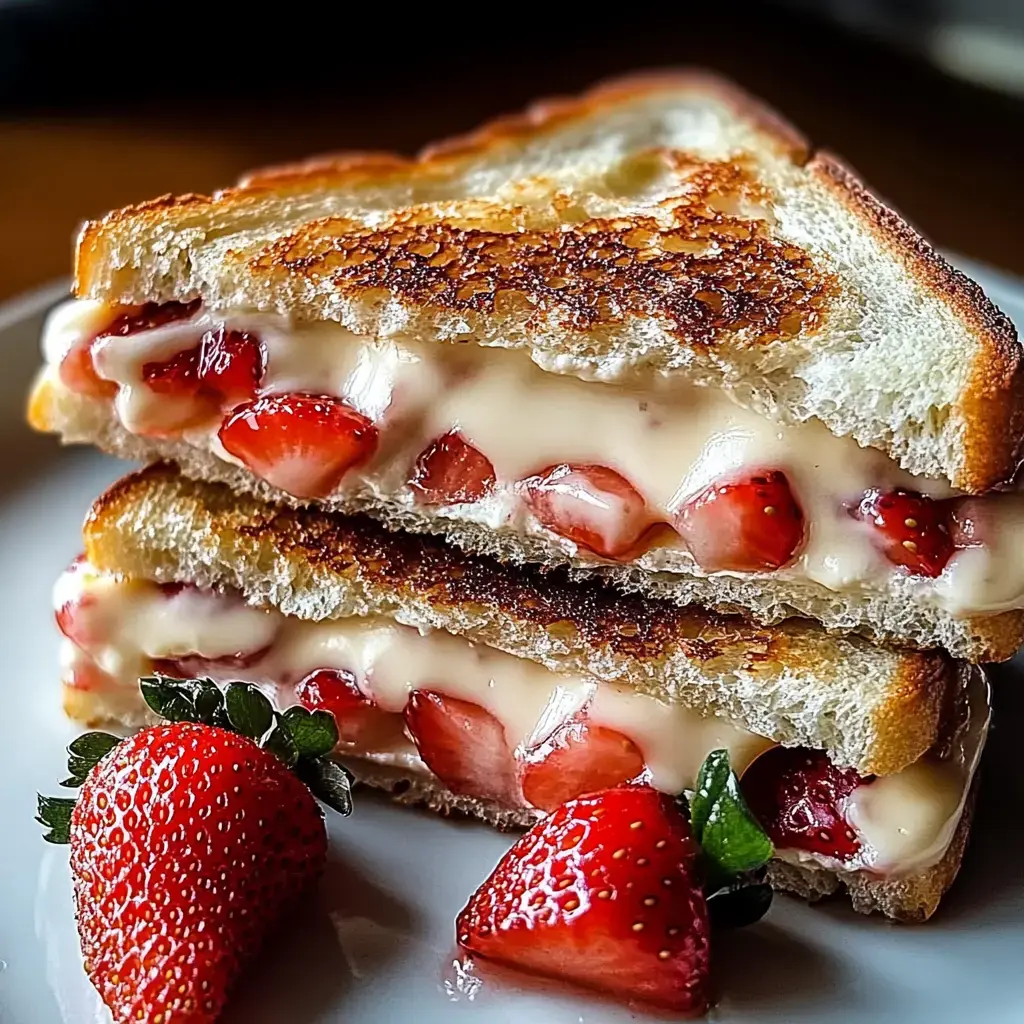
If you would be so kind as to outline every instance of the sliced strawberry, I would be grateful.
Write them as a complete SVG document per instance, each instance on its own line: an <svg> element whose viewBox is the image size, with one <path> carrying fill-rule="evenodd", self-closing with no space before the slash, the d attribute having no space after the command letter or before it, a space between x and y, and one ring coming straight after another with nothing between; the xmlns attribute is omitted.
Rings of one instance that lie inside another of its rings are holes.
<svg viewBox="0 0 1024 1024"><path fill-rule="evenodd" d="M378 707L374 700L359 689L355 675L348 671L336 669L320 669L309 674L296 686L296 697L303 706L311 710L326 710L334 715L341 744L363 751L381 751L391 749L403 739L404 721L401 714L384 711Z"/></svg>
<svg viewBox="0 0 1024 1024"><path fill-rule="evenodd" d="M371 421L339 400L331 397L302 394L280 394L262 398L239 407L223 423L218 435L224 448L259 476L288 493L303 498L322 498L328 496L352 467L367 460L376 449L378 430Z"/></svg>
<svg viewBox="0 0 1024 1024"><path fill-rule="evenodd" d="M1000 504L992 500L991 496L987 498L981 497L970 497L950 502L950 520L949 527L951 541L956 549L983 546L990 543L998 527L997 522Z"/></svg>
<svg viewBox="0 0 1024 1024"><path fill-rule="evenodd" d="M62 361L59 372L62 382L70 389L78 393L100 398L110 398L117 394L118 386L115 382L103 379L97 373L93 358L93 347L100 338L112 336L126 336L190 317L198 310L200 303L198 299L188 303L170 302L161 304L148 303L140 307L132 308L120 314L106 327L94 336L83 338L71 348Z"/></svg>
<svg viewBox="0 0 1024 1024"><path fill-rule="evenodd" d="M96 398L112 398L117 394L118 386L115 382L103 379L97 373L92 354L95 338L87 337L76 342L65 355L60 365L59 372L60 379L65 386L76 393Z"/></svg>
<svg viewBox="0 0 1024 1024"><path fill-rule="evenodd" d="M596 465L571 465L562 464L547 469L523 482L527 502L541 525L602 557L618 558L630 553L653 524L653 519L642 496L622 475L607 467Z"/></svg>
<svg viewBox="0 0 1024 1024"><path fill-rule="evenodd" d="M718 482L708 487L680 508L676 516L675 525L697 563L707 571L723 571L752 572L778 569L792 560L804 540L804 517L783 472L773 470L726 482Z"/></svg>
<svg viewBox="0 0 1024 1024"><path fill-rule="evenodd" d="M197 312L201 303L199 298L186 303L171 301L163 303L150 302L128 310L116 317L109 325L99 332L98 337L115 336L127 336L190 318Z"/></svg>
<svg viewBox="0 0 1024 1024"><path fill-rule="evenodd" d="M66 680L67 684L71 687L85 692L111 690L117 687L116 680L102 669L90 658L83 657L76 659Z"/></svg>
<svg viewBox="0 0 1024 1024"><path fill-rule="evenodd" d="M528 803L541 810L550 811L560 804L583 794L614 787L635 779L644 771L645 763L639 748L625 735L609 728L592 725L578 718L567 723L542 745L527 752L521 774L522 794Z"/></svg>
<svg viewBox="0 0 1024 1024"><path fill-rule="evenodd" d="M835 767L824 752L797 748L775 747L758 757L742 776L741 787L751 809L775 845L782 849L797 849L830 856L842 862L857 853L861 844L845 817L845 803L853 789L871 780L862 777L853 769Z"/></svg>
<svg viewBox="0 0 1024 1024"><path fill-rule="evenodd" d="M55 612L55 617L58 627L64 635L82 649L87 649L89 645L96 642L98 638L90 621L89 609L96 604L96 597L88 593L79 593L74 600L65 601ZM85 570L87 566L86 557L83 553L76 557L65 570L62 579L74 576Z"/></svg>
<svg viewBox="0 0 1024 1024"><path fill-rule="evenodd" d="M889 561L906 568L913 574L938 577L955 549L951 535L950 503L934 500L915 492L900 489L885 493L873 488L864 494L854 514L855 518L871 525L875 531L876 542Z"/></svg>
<svg viewBox="0 0 1024 1024"><path fill-rule="evenodd" d="M267 356L265 347L255 335L247 332L228 330L222 325L217 329L209 331L202 337L198 369L198 377L203 386L218 395L225 411L254 398L265 376Z"/></svg>
<svg viewBox="0 0 1024 1024"><path fill-rule="evenodd" d="M496 479L493 465L480 451L468 442L455 430L437 439L418 456L410 484L419 494L422 501L431 504L452 504L478 501L492 492Z"/></svg>
<svg viewBox="0 0 1024 1024"><path fill-rule="evenodd" d="M411 695L404 712L406 725L424 761L431 770L453 793L497 802L505 806L519 805L515 762L505 737L504 727L493 715L474 703L446 696L433 691L419 690Z"/></svg>
<svg viewBox="0 0 1024 1024"><path fill-rule="evenodd" d="M199 393L201 386L198 373L201 346L197 345L177 353L168 360L146 362L142 367L142 379L149 389L157 394L181 397L193 397Z"/></svg>
<svg viewBox="0 0 1024 1024"><path fill-rule="evenodd" d="M471 952L533 973L564 979L627 999L642 1000L677 1012L698 1013L707 1008L709 971L709 920L697 868L700 850L674 800L644 785L614 789L571 801L537 824L507 853L457 918L457 942Z"/></svg>

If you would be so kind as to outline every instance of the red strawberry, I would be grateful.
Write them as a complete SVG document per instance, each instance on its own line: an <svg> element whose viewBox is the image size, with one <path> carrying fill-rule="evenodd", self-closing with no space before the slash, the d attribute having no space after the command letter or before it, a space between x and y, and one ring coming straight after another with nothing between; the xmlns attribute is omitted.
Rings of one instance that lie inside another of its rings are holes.
<svg viewBox="0 0 1024 1024"><path fill-rule="evenodd" d="M550 468L522 482L528 504L541 525L602 557L619 558L630 553L653 524L653 520L642 496L622 475L607 467L596 465L563 465Z"/></svg>
<svg viewBox="0 0 1024 1024"><path fill-rule="evenodd" d="M402 715L381 710L373 699L360 690L355 677L351 672L337 669L320 669L309 674L296 686L296 698L308 710L323 710L331 712L334 716L341 744L356 748L360 751L386 750L402 739L404 725Z"/></svg>
<svg viewBox="0 0 1024 1024"><path fill-rule="evenodd" d="M58 627L64 635L84 649L95 640L89 627L88 618L88 609L90 604L95 604L95 598L87 594L78 593L74 600L66 600L55 612L55 617ZM65 570L61 582L85 570L86 566L86 557L83 553L76 557Z"/></svg>
<svg viewBox="0 0 1024 1024"><path fill-rule="evenodd" d="M503 726L494 716L476 704L446 696L433 691L413 691L404 711L405 722L423 760L434 774L454 793L511 805L519 804L515 762L506 740Z"/></svg>
<svg viewBox="0 0 1024 1024"><path fill-rule="evenodd" d="M939 576L955 549L950 529L950 503L937 501L917 493L900 489L885 494L874 488L864 494L854 514L856 518L869 524L875 529L877 542L882 551L891 562L909 569L911 573L931 577Z"/></svg>
<svg viewBox="0 0 1024 1024"><path fill-rule="evenodd" d="M319 878L326 860L326 832L321 814L309 790L278 759L246 738L220 729L187 722L149 728L120 744L89 773L71 815L70 840L77 920L86 970L117 1022L158 1021L209 1024L216 1019L242 963L254 954L278 919Z"/></svg>
<svg viewBox="0 0 1024 1024"><path fill-rule="evenodd" d="M793 495L786 477L781 471L768 471L737 480L712 484L680 508L676 515L675 525L697 563L706 571L723 571L752 572L778 569L792 560L802 543L804 536L804 515Z"/></svg>
<svg viewBox="0 0 1024 1024"><path fill-rule="evenodd" d="M84 691L99 691L112 690L116 688L117 682L114 678L104 671L89 657L82 656L75 659L69 674L64 681L72 688Z"/></svg>
<svg viewBox="0 0 1024 1024"><path fill-rule="evenodd" d="M492 492L496 479L493 465L479 450L469 443L455 430L437 439L418 457L410 484L419 494L423 501L430 504L452 504L478 501Z"/></svg>
<svg viewBox="0 0 1024 1024"><path fill-rule="evenodd" d="M201 303L199 298L186 303L175 301L160 303L151 302L127 310L119 315L105 328L99 332L98 337L117 336L125 336L160 327L189 318L197 312Z"/></svg>
<svg viewBox="0 0 1024 1024"><path fill-rule="evenodd" d="M756 759L743 776L741 787L750 808L775 845L782 849L800 849L844 860L855 854L860 848L860 842L843 815L845 803L853 789L867 781L854 770L836 768L823 751L775 747Z"/></svg>
<svg viewBox="0 0 1024 1024"><path fill-rule="evenodd" d="M621 787L568 802L531 829L505 856L461 912L456 923L458 943L472 953L539 974L565 979L629 999L638 999L679 1012L697 1014L707 1009L709 966L709 920L697 868L700 851L687 822L671 798L645 786Z"/></svg>
<svg viewBox="0 0 1024 1024"><path fill-rule="evenodd" d="M196 312L201 302L197 299L190 303L169 302L164 304L148 303L140 307L130 309L119 315L106 327L95 336L83 339L73 346L63 359L59 372L62 382L75 392L100 398L110 398L117 394L118 387L116 383L102 378L97 374L92 354L94 344L100 338L110 336L125 336L187 318Z"/></svg>
<svg viewBox="0 0 1024 1024"><path fill-rule="evenodd" d="M277 394L242 405L220 427L219 437L226 450L271 484L297 497L320 498L328 496L352 467L367 460L375 452L378 430L370 420L336 398L304 394Z"/></svg>
<svg viewBox="0 0 1024 1024"><path fill-rule="evenodd" d="M65 386L74 392L96 398L112 398L117 394L118 386L115 382L101 378L97 373L93 359L92 350L95 338L89 337L76 342L64 356L60 365L59 372L60 379Z"/></svg>
<svg viewBox="0 0 1024 1024"><path fill-rule="evenodd" d="M253 398L261 384L265 373L267 356L265 348L256 336L247 332L228 330L222 325L215 330L208 331L202 338L198 370L198 377L203 386L218 394L225 411Z"/></svg>
<svg viewBox="0 0 1024 1024"><path fill-rule="evenodd" d="M575 719L570 721L539 747L528 752L520 775L523 795L528 804L548 812L566 801L583 794L617 786L635 779L643 772L645 765L642 754L631 739L614 730Z"/></svg>
<svg viewBox="0 0 1024 1024"><path fill-rule="evenodd" d="M161 362L153 361L142 364L142 378L150 390L158 394L182 397L190 397L198 394L201 386L198 374L200 353L200 346L196 345L190 348L180 351L169 359Z"/></svg>

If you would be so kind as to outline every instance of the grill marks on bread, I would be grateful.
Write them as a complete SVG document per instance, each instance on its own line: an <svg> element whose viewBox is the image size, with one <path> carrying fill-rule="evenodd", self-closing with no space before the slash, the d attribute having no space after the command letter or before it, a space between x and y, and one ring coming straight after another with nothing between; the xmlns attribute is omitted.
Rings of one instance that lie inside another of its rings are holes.
<svg viewBox="0 0 1024 1024"><path fill-rule="evenodd" d="M273 278L295 276L351 294L374 293L438 310L475 314L499 314L524 309L555 318L565 329L586 330L651 316L687 344L710 347L726 337L750 343L776 341L815 329L822 321L836 281L805 250L772 236L768 206L772 197L743 161L705 161L678 151L655 150L634 155L592 184L592 192L571 197L542 179L516 183L515 191L539 201L534 206L497 204L475 200L411 207L373 226L345 216L315 220L253 253L241 254L254 274ZM626 209L621 192L644 187L646 176L669 176L673 187L656 216L622 213L594 216L588 211L608 207Z"/></svg>

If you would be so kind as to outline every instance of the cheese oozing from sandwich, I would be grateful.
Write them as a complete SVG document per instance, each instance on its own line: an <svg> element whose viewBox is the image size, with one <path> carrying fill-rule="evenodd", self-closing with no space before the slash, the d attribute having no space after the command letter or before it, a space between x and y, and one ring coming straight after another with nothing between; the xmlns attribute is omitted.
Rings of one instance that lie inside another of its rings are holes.
<svg viewBox="0 0 1024 1024"><path fill-rule="evenodd" d="M501 797L511 808L541 811L531 803L527 774L541 770L553 750L562 752L550 762L556 790L570 773L565 751L586 738L582 725L619 744L605 749L638 751L630 777L608 779L600 764L587 763L604 785L641 780L671 795L693 789L702 760L713 750L725 749L740 777L775 743L734 723L583 675L559 672L441 631L421 629L378 617L307 621L248 604L237 592L129 579L97 571L80 560L59 579L53 596L59 624L64 633L64 684L87 701L91 717L140 726L149 717L136 680L155 671L177 676L249 681L262 689L280 710L306 700L308 681L326 671L350 680L363 704L356 711L379 717L373 731L350 732L337 708L342 739L338 753L425 776L435 773L447 785L446 763L434 761L425 736L416 734L407 713L414 694L431 693L477 710L497 722L514 783ZM932 753L894 776L861 778L836 812L845 815L856 849L839 860L819 851L781 848L778 855L891 877L923 869L942 858L961 817L986 734L988 719L987 689L979 672L970 695L970 720L957 732L953 750L940 757Z"/></svg>
<svg viewBox="0 0 1024 1024"><path fill-rule="evenodd" d="M810 581L836 592L879 590L896 578L917 599L957 615L990 614L1024 606L1024 496L998 495L961 501L945 482L911 477L880 451L834 435L818 421L781 424L744 406L727 390L684 385L660 376L627 387L542 371L521 352L464 345L360 338L335 323L292 323L280 316L182 306L171 320L122 313L120 332L108 333L119 311L77 299L54 311L44 334L44 347L55 381L72 353L87 360L96 379L110 386L117 419L129 433L177 439L305 498L360 497L413 507L426 501L437 516L543 538L584 559L634 561L646 569L683 567L696 575L757 575ZM914 495L911 512L895 510L882 530L884 496L902 492ZM246 393L238 394L238 373L252 376ZM334 437L330 431L352 431L360 437Z"/></svg>

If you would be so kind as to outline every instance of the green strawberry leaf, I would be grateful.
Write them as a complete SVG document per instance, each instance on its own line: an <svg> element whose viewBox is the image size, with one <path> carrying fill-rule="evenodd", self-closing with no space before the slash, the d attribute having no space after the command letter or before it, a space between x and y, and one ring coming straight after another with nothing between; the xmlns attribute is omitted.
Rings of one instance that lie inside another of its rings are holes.
<svg viewBox="0 0 1024 1024"><path fill-rule="evenodd" d="M228 719L234 730L258 742L267 733L274 721L273 709L268 699L251 683L235 682L228 685L225 694L225 704Z"/></svg>
<svg viewBox="0 0 1024 1024"><path fill-rule="evenodd" d="M336 746L339 737L336 723L333 714L322 710L310 711L300 706L292 706L282 716L300 757L318 757L329 753Z"/></svg>
<svg viewBox="0 0 1024 1024"><path fill-rule="evenodd" d="M352 810L352 800L351 791L352 777L344 767L327 757L300 759L296 771L309 788L313 795L343 816L349 815Z"/></svg>
<svg viewBox="0 0 1024 1024"><path fill-rule="evenodd" d="M295 768L299 760L300 754L292 735L288 723L281 714L273 713L274 725L273 729L260 745L280 759L290 768Z"/></svg>
<svg viewBox="0 0 1024 1024"><path fill-rule="evenodd" d="M740 791L737 778L730 766L727 750L715 750L707 756L700 770L695 791L690 801L691 823L694 835L701 846L711 869L712 878L723 879L755 870L765 864L774 854L773 845L747 806Z"/></svg>
<svg viewBox="0 0 1024 1024"><path fill-rule="evenodd" d="M161 676L141 677L139 683L141 692L147 704L156 715L169 722L188 721L197 721L197 714L188 680L173 679Z"/></svg>
<svg viewBox="0 0 1024 1024"><path fill-rule="evenodd" d="M68 762L69 777L59 784L65 787L74 788L82 785L92 768L120 742L119 738L110 734L99 732L90 732L77 737L67 748L69 757Z"/></svg>
<svg viewBox="0 0 1024 1024"><path fill-rule="evenodd" d="M713 928L738 928L752 925L762 918L770 907L773 897L772 887L765 882L741 884L721 889L707 897L708 910Z"/></svg>
<svg viewBox="0 0 1024 1024"><path fill-rule="evenodd" d="M202 678L192 681L192 698L196 713L197 721L207 725L230 728L230 722L226 711L224 694L218 686L210 678Z"/></svg>
<svg viewBox="0 0 1024 1024"><path fill-rule="evenodd" d="M71 816L75 803L75 798L61 798L47 797L37 793L37 815L36 820L47 829L43 836L45 841L55 844L66 844L71 840L69 835Z"/></svg>

